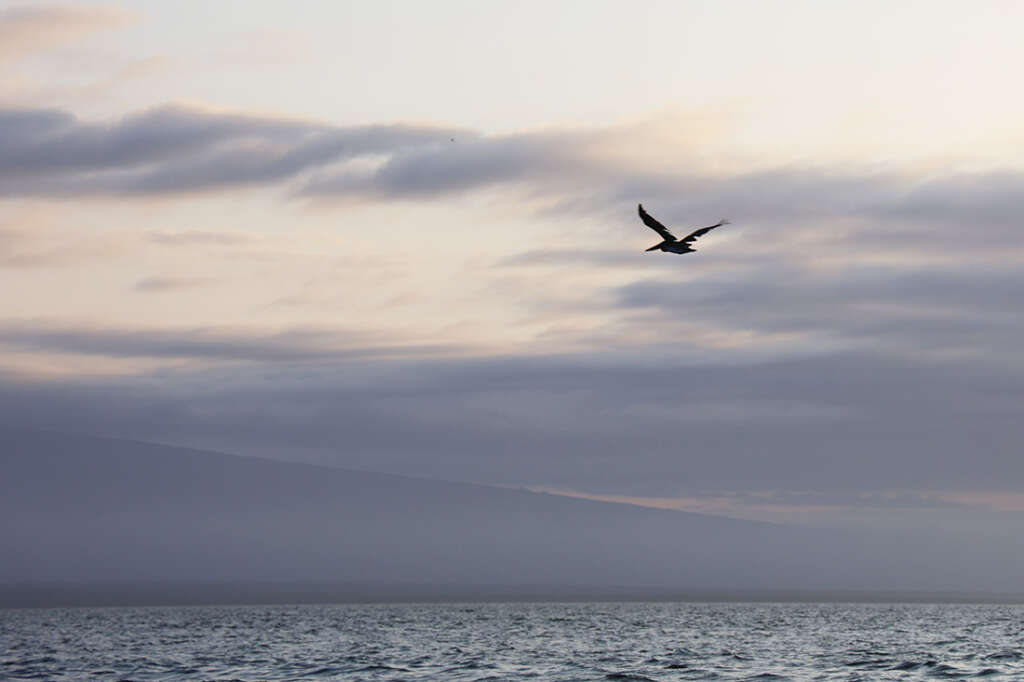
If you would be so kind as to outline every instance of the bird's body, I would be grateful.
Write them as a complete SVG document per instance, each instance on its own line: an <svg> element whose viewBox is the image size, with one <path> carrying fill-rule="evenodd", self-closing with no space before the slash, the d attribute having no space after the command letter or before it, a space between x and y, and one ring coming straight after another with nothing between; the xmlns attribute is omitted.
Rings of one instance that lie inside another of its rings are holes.
<svg viewBox="0 0 1024 682"><path fill-rule="evenodd" d="M677 239L668 229L644 210L642 204L638 204L638 213L644 224L654 230L663 238L662 242L645 250L649 252L657 250L679 254L683 254L696 251L691 245L696 239L715 228L729 223L727 219L722 219L716 224L698 229L681 239Z"/></svg>

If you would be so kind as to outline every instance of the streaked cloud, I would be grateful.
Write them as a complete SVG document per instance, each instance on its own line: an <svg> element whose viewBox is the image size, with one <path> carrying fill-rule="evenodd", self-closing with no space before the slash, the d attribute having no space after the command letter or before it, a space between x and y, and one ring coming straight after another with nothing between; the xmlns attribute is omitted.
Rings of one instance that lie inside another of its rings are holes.
<svg viewBox="0 0 1024 682"><path fill-rule="evenodd" d="M154 195L254 185L265 185L286 180L310 169L355 158L391 153L397 148L438 143L461 131L404 125L376 125L342 128L301 121L212 112L179 106L164 106L105 124L83 122L67 112L45 109L0 109L0 193L8 196L95 195Z"/></svg>
<svg viewBox="0 0 1024 682"><path fill-rule="evenodd" d="M698 322L719 330L752 331L761 334L793 334L856 344L881 350L928 353L941 350L966 352L980 359L996 354L1004 361L1024 329L1015 313L1021 282L1016 262L984 269L947 263L914 267L846 264L842 267L824 269L770 261L759 267L738 268L735 272L706 276L698 283L679 278L639 280L615 289L616 304L639 312L642 320L672 327L676 318L691 325Z"/></svg>
<svg viewBox="0 0 1024 682"><path fill-rule="evenodd" d="M560 213L608 215L644 201L668 223L690 225L694 217L710 221L726 213L738 224L759 224L832 241L866 240L855 247L872 253L914 242L936 252L957 253L967 240L976 248L1002 249L1017 243L1016 226L1021 218L1024 175L1016 171L918 172L911 168L799 166L753 171L714 172L687 158L683 147L678 165L649 171L631 160L620 129L614 127L577 131L546 130L505 135L483 135L460 128L399 124L342 127L303 120L225 113L169 104L106 123L84 122L66 111L49 109L8 109L0 111L0 194L10 197L51 196L160 196L253 187L278 187L285 196L370 201L431 201L450 195L501 188L514 191L527 210ZM779 237L775 234L761 246L770 247Z"/></svg>
<svg viewBox="0 0 1024 682"><path fill-rule="evenodd" d="M608 249L542 249L520 253L502 259L496 264L501 267L518 266L594 266L621 267L645 267L651 265L651 259L635 253L627 253L620 250Z"/></svg>
<svg viewBox="0 0 1024 682"><path fill-rule="evenodd" d="M1019 513L1024 512L1024 493L1018 492L981 492L966 491L962 492L955 492L941 493L937 497L950 504L980 506L996 510Z"/></svg>
<svg viewBox="0 0 1024 682"><path fill-rule="evenodd" d="M0 345L14 350L79 355L91 355L118 358L170 358L230 362L306 362L358 358L406 356L460 351L456 346L400 344L376 341L367 333L303 329L269 332L247 330L199 328L157 329L109 328L95 326L52 323L14 322L0 323ZM167 284L157 284L157 289ZM176 281L171 287L180 286Z"/></svg>
<svg viewBox="0 0 1024 682"><path fill-rule="evenodd" d="M217 281L212 278L151 276L138 280L132 287L135 291L147 293L156 293L186 289L192 289L201 288L213 284Z"/></svg>
<svg viewBox="0 0 1024 682"><path fill-rule="evenodd" d="M131 22L134 17L128 12L117 8L101 6L35 5L27 5L0 10L0 63L17 58L64 43L86 34L101 30L119 27Z"/></svg>
<svg viewBox="0 0 1024 682"><path fill-rule="evenodd" d="M385 198L423 198L485 188L497 185L524 184L530 187L543 187L551 178L571 173L581 182L590 171L600 171L600 166L586 162L582 155L585 136L569 133L534 133L480 137L463 133L445 145L399 150L378 167L370 171L344 171L324 174L307 184L301 191L306 195L335 197L367 195Z"/></svg>
<svg viewBox="0 0 1024 682"><path fill-rule="evenodd" d="M652 497L604 494L575 490L564 490L539 486L528 486L530 490L587 499L761 521L836 529L868 527L890 531L901 529L914 532L918 536L935 533L937 529L952 535L988 535L1013 544L1014 528L1022 519L1021 495L1014 493L975 494L955 492L873 491L850 492L838 491L717 491L666 497Z"/></svg>
<svg viewBox="0 0 1024 682"><path fill-rule="evenodd" d="M0 225L0 270L6 269L25 270L40 268L52 268L57 269L89 263L109 262L122 256L127 247L123 240L112 234L87 235L63 232L50 222L26 218L22 224L11 221L10 226Z"/></svg>
<svg viewBox="0 0 1024 682"><path fill-rule="evenodd" d="M212 231L193 230L176 232L164 231L150 231L146 236L148 240L157 244L174 247L207 246L234 246L252 241L252 237L244 232Z"/></svg>

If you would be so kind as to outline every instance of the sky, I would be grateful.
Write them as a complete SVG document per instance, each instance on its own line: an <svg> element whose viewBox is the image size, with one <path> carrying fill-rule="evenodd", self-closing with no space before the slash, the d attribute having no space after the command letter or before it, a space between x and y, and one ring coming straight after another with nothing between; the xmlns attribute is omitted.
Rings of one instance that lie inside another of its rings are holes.
<svg viewBox="0 0 1024 682"><path fill-rule="evenodd" d="M1024 96L1012 77L1024 63L1019 33L1024 7L1016 2L308 2L137 2L103 3L0 2L0 288L0 422L449 480L473 482L804 525L900 528L1011 535L1024 519L1024 363L1020 357L1024 198ZM730 218L686 256L643 251L659 239L636 218L637 202L679 233Z"/></svg>

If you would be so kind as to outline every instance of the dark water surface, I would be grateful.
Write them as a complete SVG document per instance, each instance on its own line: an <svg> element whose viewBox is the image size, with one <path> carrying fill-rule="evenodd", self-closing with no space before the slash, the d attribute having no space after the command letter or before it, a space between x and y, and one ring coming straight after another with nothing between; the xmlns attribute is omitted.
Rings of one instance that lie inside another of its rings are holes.
<svg viewBox="0 0 1024 682"><path fill-rule="evenodd" d="M795 604L529 604L194 607L0 610L0 679L84 680L646 680L917 680L982 678L992 680L1024 680L1024 608L1009 606Z"/></svg>

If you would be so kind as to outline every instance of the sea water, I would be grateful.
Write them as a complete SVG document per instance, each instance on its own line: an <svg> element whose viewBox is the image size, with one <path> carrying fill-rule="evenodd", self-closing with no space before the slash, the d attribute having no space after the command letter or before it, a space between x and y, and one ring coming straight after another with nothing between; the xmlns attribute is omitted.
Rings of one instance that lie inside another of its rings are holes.
<svg viewBox="0 0 1024 682"><path fill-rule="evenodd" d="M1024 607L980 605L589 603L583 604L347 605L46 609L0 610L0 678L15 680L475 680L920 680L957 679L1024 680Z"/></svg>

